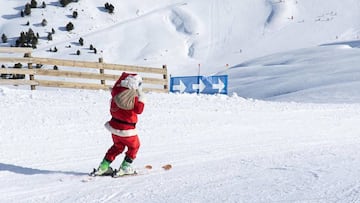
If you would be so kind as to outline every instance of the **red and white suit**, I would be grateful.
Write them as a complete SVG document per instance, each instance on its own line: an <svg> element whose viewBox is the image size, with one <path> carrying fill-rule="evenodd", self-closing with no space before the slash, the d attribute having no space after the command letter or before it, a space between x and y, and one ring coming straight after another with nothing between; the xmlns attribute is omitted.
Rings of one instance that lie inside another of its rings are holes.
<svg viewBox="0 0 360 203"><path fill-rule="evenodd" d="M142 113L144 109L144 97L142 92L140 88L141 84L141 77L135 74L130 74L124 72L115 84L111 92L112 96L110 108L110 112L112 117L111 120L106 123L105 126L112 134L113 144L109 149L105 155L105 159L111 162L121 153L124 151L125 147L127 148L126 156L133 160L136 158L137 153L140 146L140 142L138 136L136 128L136 124L138 120L137 115Z"/></svg>

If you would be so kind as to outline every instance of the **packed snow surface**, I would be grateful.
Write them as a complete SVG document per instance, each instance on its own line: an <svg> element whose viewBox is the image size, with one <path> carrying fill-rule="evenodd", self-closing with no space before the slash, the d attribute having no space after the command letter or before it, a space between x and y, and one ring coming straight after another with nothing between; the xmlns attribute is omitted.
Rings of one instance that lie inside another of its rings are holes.
<svg viewBox="0 0 360 203"><path fill-rule="evenodd" d="M89 180L87 173L99 164L108 147L112 144L110 133L102 126L109 118L108 109L109 93L104 91L68 91L64 90L48 91L17 90L2 88L1 99L2 107L0 112L3 116L0 123L1 129L0 146L1 150L0 163L1 188L0 202L284 202L302 201L325 202L356 202L360 196L359 191L358 170L360 163L358 156L360 111L360 104L324 104L281 102L268 102L243 98L236 96L185 95L171 94L147 94L146 110L140 117L138 127L142 145L134 165L142 171L148 163L154 168L142 175L117 179L106 177L100 177ZM174 167L167 172L160 168L165 164L170 164ZM112 165L118 168L124 156L120 156Z"/></svg>
<svg viewBox="0 0 360 203"><path fill-rule="evenodd" d="M86 174L98 166L108 148L112 145L111 135L102 125L110 119L109 108L110 92L39 87L35 92L24 86L0 86L0 202L85 202L327 202L360 202L359 144L360 102L360 2L356 0L204 0L190 1L186 0L114 1L115 13L110 16L103 7L105 1L82 0L62 8L57 1L47 2L46 9L34 9L30 17L20 18L19 13L27 1L0 0L0 34L5 33L10 41L0 46L7 46L14 42L20 31L29 29L24 24L29 20L32 28L42 36L33 56L97 61L100 56L108 63L132 64L159 67L167 63L171 75L196 75L200 64L200 73L206 75L227 74L229 78L229 95L166 94L146 93L147 100L143 114L139 116L138 127L141 147L134 165L140 171L140 175L115 179L108 177L91 178ZM64 31L64 25L73 20L76 28L71 32ZM53 26L56 31L53 41L47 41L46 36ZM90 53L88 47L91 43L100 50L98 54ZM121 154L111 165L117 169L123 158ZM42 18L48 18L48 27L39 26ZM86 47L80 47L76 40L84 37ZM80 11L78 19L72 20L72 10ZM171 163L172 169L165 171L160 167ZM81 57L74 54L77 48L82 50ZM48 52L55 46L60 50L56 53ZM145 165L152 165L154 169L146 170Z"/></svg>

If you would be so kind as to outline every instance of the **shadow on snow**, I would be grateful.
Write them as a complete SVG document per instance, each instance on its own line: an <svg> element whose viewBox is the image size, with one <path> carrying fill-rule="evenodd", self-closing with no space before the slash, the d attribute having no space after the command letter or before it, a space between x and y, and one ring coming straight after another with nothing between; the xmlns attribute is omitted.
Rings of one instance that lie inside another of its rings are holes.
<svg viewBox="0 0 360 203"><path fill-rule="evenodd" d="M0 163L0 171L7 171L19 174L28 175L47 174L61 174L72 175L76 175L78 176L88 174L86 173L77 172L69 171L59 171L45 170L29 168L20 166L16 166L16 165Z"/></svg>

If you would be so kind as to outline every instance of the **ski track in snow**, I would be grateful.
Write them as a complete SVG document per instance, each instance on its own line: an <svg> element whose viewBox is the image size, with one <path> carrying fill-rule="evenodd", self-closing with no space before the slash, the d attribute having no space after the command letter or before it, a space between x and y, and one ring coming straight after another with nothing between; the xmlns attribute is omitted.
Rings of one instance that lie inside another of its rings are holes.
<svg viewBox="0 0 360 203"><path fill-rule="evenodd" d="M2 131L0 139L0 184L8 187L0 187L0 202L176 202L257 202L292 202L296 201L335 202L356 201L359 196L358 168L359 162L357 155L359 141L359 131L354 124L360 122L360 106L356 104L309 104L249 100L234 96L181 95L173 94L147 94L148 102L144 114L140 116L139 129L142 146L135 164L139 169L148 164L154 165L153 171L143 175L114 179L107 177L99 177L86 181L88 172L99 164L104 153L111 144L110 135L103 127L103 123L109 119L108 108L109 93L104 91L61 90L37 91L15 90L3 88L1 98L3 107L0 111L0 115L6 115L6 119L1 119L0 124ZM159 170L161 165L171 163L174 167L169 171ZM122 159L122 155L112 164L115 168L119 166ZM20 116L8 112L22 112Z"/></svg>

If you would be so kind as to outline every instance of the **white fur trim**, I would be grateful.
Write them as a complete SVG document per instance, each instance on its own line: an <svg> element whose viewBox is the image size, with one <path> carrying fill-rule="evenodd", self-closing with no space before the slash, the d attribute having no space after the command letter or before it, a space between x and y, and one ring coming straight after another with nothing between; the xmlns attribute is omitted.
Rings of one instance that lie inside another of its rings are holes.
<svg viewBox="0 0 360 203"><path fill-rule="evenodd" d="M138 75L130 75L128 76L120 82L120 86L125 87L131 89L138 89L142 82L142 78Z"/></svg>
<svg viewBox="0 0 360 203"><path fill-rule="evenodd" d="M129 137L134 136L138 134L136 129L123 130L119 130L112 127L109 123L110 122L106 122L104 126L105 126L105 128L111 132L111 133L121 137Z"/></svg>

